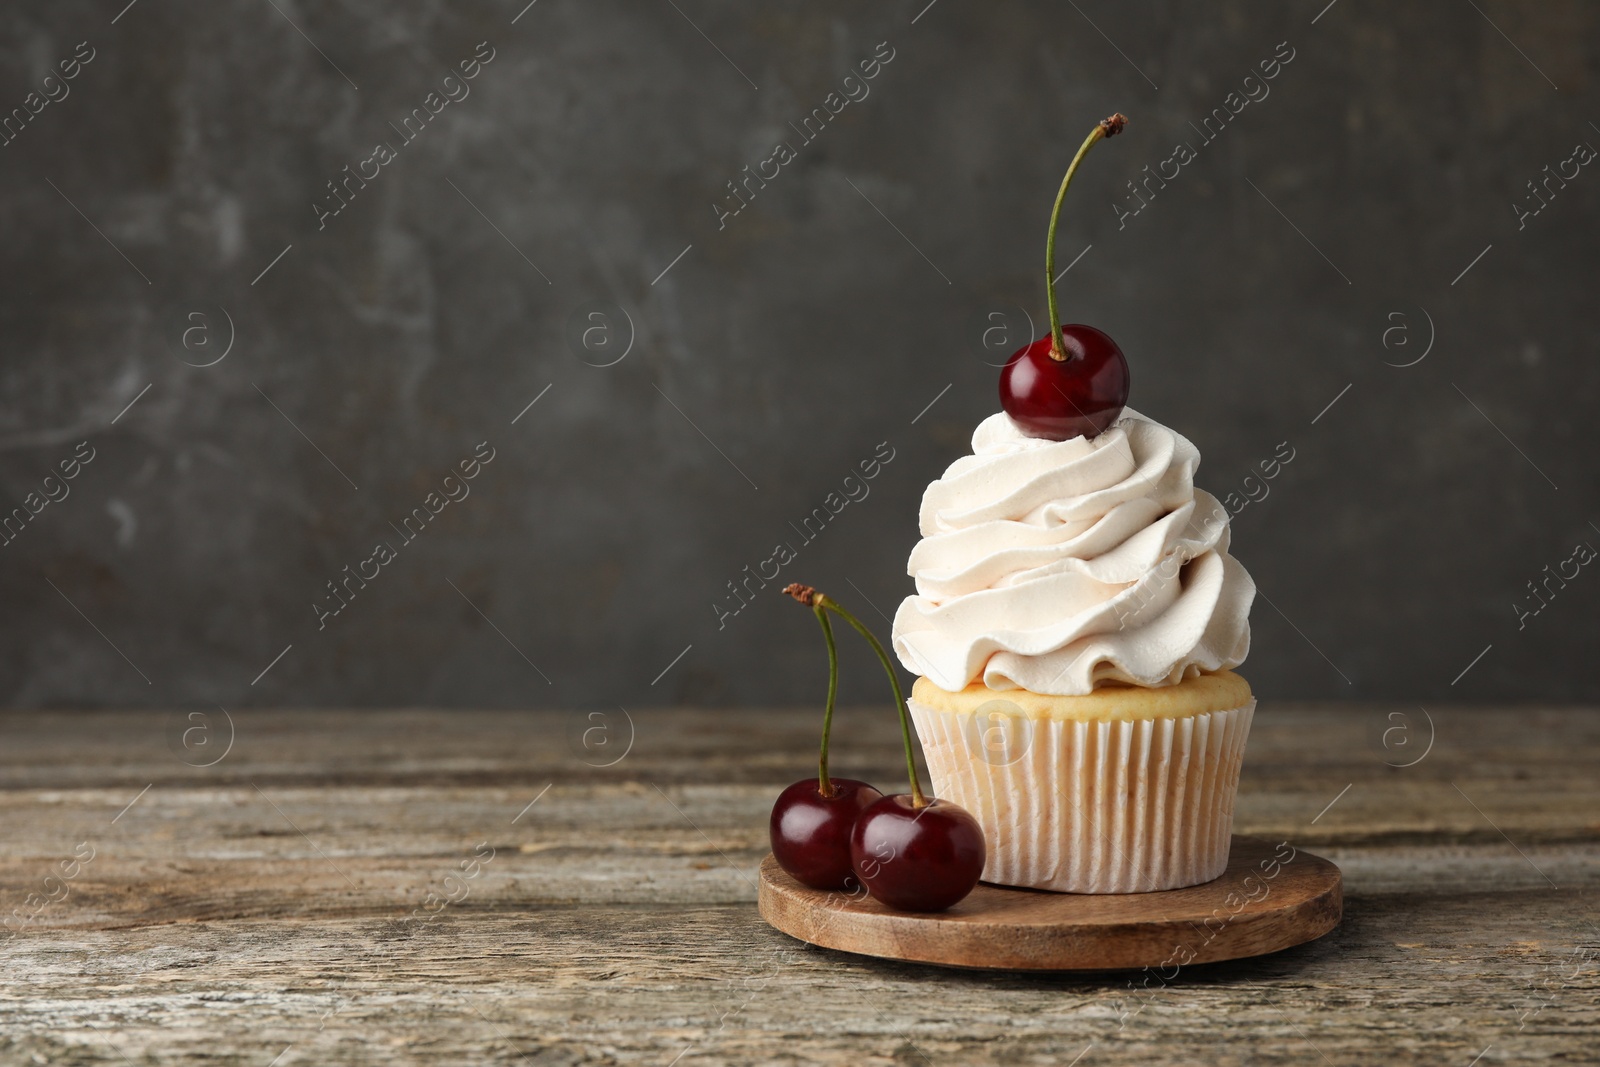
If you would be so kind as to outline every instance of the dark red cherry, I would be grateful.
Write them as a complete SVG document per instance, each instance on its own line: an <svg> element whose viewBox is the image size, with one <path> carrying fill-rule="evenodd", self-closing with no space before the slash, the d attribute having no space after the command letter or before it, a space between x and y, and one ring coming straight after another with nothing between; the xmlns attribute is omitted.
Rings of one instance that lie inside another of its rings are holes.
<svg viewBox="0 0 1600 1067"><path fill-rule="evenodd" d="M781 793L771 812L770 837L773 854L783 869L807 886L823 890L847 890L853 880L850 846L851 832L860 813L884 795L868 783L849 779L829 778L835 794L822 796L817 776L793 783Z"/></svg>
<svg viewBox="0 0 1600 1067"><path fill-rule="evenodd" d="M1003 409L1027 436L1060 441L1076 437L1094 438L1117 421L1129 396L1130 376L1126 359L1117 344L1104 332L1082 324L1062 325L1065 360L1053 359L1049 334L1016 351L1002 370L998 388Z"/></svg>
<svg viewBox="0 0 1600 1067"><path fill-rule="evenodd" d="M979 824L963 807L937 798L918 809L909 795L891 795L876 801L857 818L851 838L851 856L856 874L872 896L890 907L908 911L942 911L964 898L978 882L985 863L985 841Z"/></svg>

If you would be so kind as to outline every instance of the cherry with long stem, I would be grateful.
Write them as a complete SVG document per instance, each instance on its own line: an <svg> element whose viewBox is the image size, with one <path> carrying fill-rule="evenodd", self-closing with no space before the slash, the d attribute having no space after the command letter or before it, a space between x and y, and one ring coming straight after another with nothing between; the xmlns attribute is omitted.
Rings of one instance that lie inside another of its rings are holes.
<svg viewBox="0 0 1600 1067"><path fill-rule="evenodd" d="M1055 200L1046 239L1045 276L1050 327L1047 333L1015 352L1000 373L999 390L1001 405L1013 423L1025 436L1056 441L1096 437L1118 421L1129 397L1130 382L1127 361L1117 344L1101 330L1079 323L1063 325L1058 314L1054 269L1057 228L1065 194L1088 151L1102 139L1119 134L1128 120L1118 112L1098 123L1086 138L1069 165Z"/></svg>
<svg viewBox="0 0 1600 1067"><path fill-rule="evenodd" d="M882 792L864 781L829 776L829 747L838 686L838 663L832 624L824 607L810 604L823 632L828 653L829 680L816 777L794 782L779 795L768 822L773 853L780 866L802 883L820 890L848 890L855 882L849 839L859 814L882 797Z"/></svg>
<svg viewBox="0 0 1600 1067"><path fill-rule="evenodd" d="M1045 271L1045 279L1052 340L1050 356L1059 362L1068 358L1056 302L1054 263L1057 226L1063 201L1078 167L1093 146L1101 140L1119 134L1128 121L1121 113L1115 113L1095 126L1075 154L1064 176L1054 203L1047 235Z"/></svg>

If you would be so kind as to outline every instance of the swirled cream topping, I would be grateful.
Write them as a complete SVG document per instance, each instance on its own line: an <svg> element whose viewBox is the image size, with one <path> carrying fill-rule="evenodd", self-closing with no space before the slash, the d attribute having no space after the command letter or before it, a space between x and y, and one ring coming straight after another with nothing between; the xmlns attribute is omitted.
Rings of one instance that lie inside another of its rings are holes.
<svg viewBox="0 0 1600 1067"><path fill-rule="evenodd" d="M979 678L993 690L1023 688L1039 694L1082 695L1109 681L1152 687L1172 685L1199 673L1238 666L1249 649L1248 613L1256 586L1229 552L1228 512L1214 497L1192 485L1200 454L1186 437L1127 408L1119 422L1097 437L1057 442L1025 436L1002 411L983 421L973 435L973 454L958 459L925 492L919 514L922 536L908 562L918 593L902 602L893 624L893 645L903 664L947 691L960 691Z"/></svg>

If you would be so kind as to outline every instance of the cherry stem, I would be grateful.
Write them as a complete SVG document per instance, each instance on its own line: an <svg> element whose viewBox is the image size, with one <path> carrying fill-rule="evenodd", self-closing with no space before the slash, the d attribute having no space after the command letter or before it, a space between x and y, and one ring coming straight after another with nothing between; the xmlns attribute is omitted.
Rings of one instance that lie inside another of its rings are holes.
<svg viewBox="0 0 1600 1067"><path fill-rule="evenodd" d="M890 681L899 716L911 790L913 807L919 809L927 806L928 802L921 790L914 759L911 737L911 725L905 699L890 659L875 635L852 614L830 597L817 592L814 596L814 606L836 612L867 640L882 664Z"/></svg>
<svg viewBox="0 0 1600 1067"><path fill-rule="evenodd" d="M828 753L832 720L835 707L838 680L837 653L831 623L822 605L815 604L813 611L821 626L828 650L829 666L829 681L819 760L819 794L824 797L832 797L835 793L828 771Z"/></svg>
<svg viewBox="0 0 1600 1067"><path fill-rule="evenodd" d="M1045 276L1052 340L1050 356L1057 361L1065 361L1067 357L1056 301L1054 264L1056 232L1059 215L1065 195L1079 165L1093 146L1102 139L1120 133L1127 120L1122 114L1116 113L1097 124L1084 141L1073 158L1066 172L1054 203L1047 236Z"/></svg>

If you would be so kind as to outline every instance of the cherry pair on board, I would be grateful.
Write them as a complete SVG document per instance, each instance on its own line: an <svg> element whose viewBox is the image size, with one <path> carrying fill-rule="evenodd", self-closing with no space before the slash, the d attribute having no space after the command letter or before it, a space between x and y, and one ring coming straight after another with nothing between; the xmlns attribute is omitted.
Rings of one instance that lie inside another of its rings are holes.
<svg viewBox="0 0 1600 1067"><path fill-rule="evenodd" d="M947 801L925 798L920 789L911 748L909 718L893 667L878 640L853 614L811 587L793 584L784 591L814 610L828 645L830 674L818 776L793 783L781 793L770 814L770 838L775 859L788 873L811 888L855 894L862 889L890 907L910 911L941 911L957 903L975 887L985 862L985 843L979 824L964 808ZM831 723L837 688L837 659L829 613L840 615L869 641L889 675L901 723L912 793L888 796L864 781L830 777L827 767Z"/></svg>

